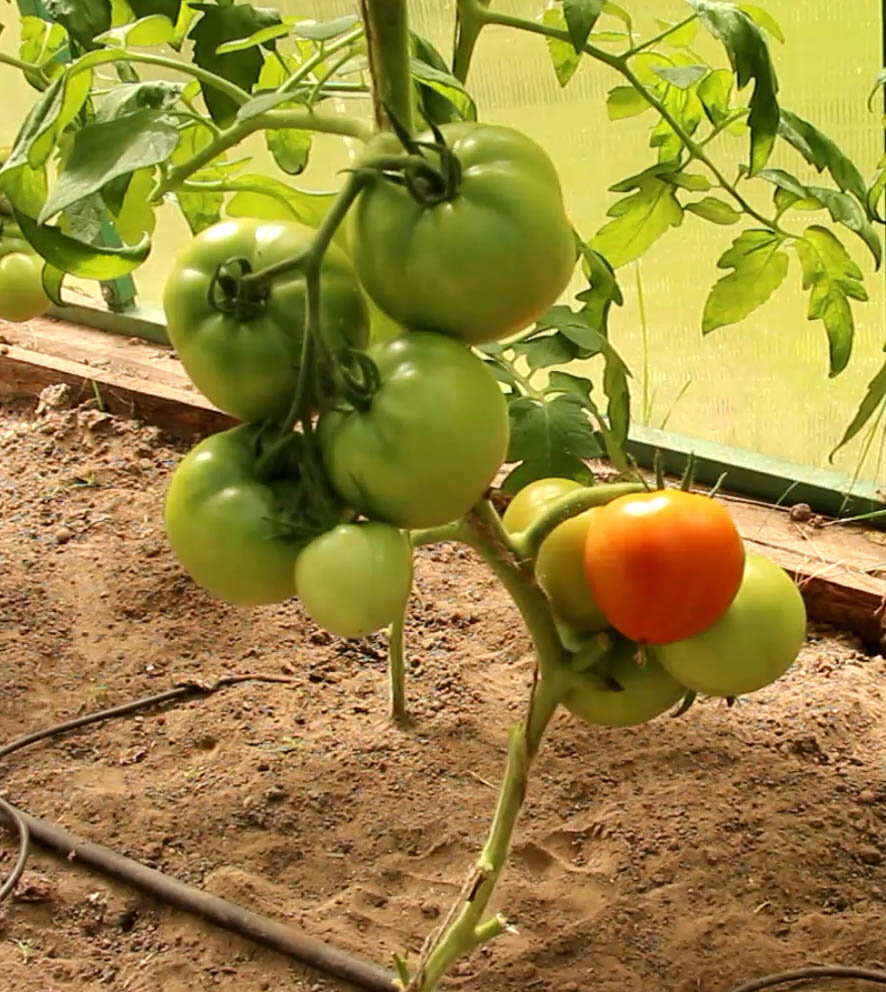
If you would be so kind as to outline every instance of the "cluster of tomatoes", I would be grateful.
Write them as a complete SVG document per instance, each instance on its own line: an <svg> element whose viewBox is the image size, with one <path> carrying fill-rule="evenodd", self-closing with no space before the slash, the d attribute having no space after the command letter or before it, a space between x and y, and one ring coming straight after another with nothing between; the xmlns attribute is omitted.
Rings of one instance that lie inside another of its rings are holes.
<svg viewBox="0 0 886 992"><path fill-rule="evenodd" d="M573 660L573 686L564 701L569 708L593 724L623 725L644 722L672 707L689 691L713 696L732 697L758 690L784 674L797 657L805 637L806 615L802 596L787 573L767 558L746 552L732 518L720 503L703 495L668 489L620 497L559 524L542 542L535 561L536 576L566 634L582 638L607 629L617 632L613 648L600 658L596 642L584 655L580 648ZM552 478L531 483L515 496L502 519L511 532L523 532L553 501L579 487L573 480Z"/></svg>
<svg viewBox="0 0 886 992"><path fill-rule="evenodd" d="M320 271L319 336L305 347L307 276L298 266L279 274L264 293L229 292L239 278L306 255L316 234L295 222L237 218L223 221L199 234L177 257L163 294L169 335L193 383L217 406L246 423L202 441L178 466L168 490L165 519L170 543L183 566L198 583L229 602L248 605L282 601L296 594L312 619L339 636L361 636L392 623L406 600L412 579L408 531L442 525L461 518L482 496L505 459L509 438L508 412L500 385L470 346L508 336L532 323L565 290L576 263L576 245L554 166L541 148L514 129L484 124L450 124L421 142L432 168L407 183L380 171L354 201L339 237L326 250ZM322 363L332 354L352 363L358 351L374 368L373 388L363 396L337 392ZM308 423L281 442L279 426L306 383L313 399ZM398 327L399 334L368 346L369 301ZM405 152L392 134L379 134L368 146L365 162L387 161ZM435 189L433 163L446 163L446 179Z"/></svg>

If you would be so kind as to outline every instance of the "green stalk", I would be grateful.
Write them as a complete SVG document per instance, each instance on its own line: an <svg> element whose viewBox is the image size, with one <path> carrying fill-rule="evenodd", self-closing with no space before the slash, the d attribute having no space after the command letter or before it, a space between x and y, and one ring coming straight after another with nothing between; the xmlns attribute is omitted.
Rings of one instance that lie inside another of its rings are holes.
<svg viewBox="0 0 886 992"><path fill-rule="evenodd" d="M476 43L485 22L476 16L474 3L458 0L458 6L453 61L453 75L462 82L466 81ZM477 0L482 7L488 7L490 0Z"/></svg>
<svg viewBox="0 0 886 992"><path fill-rule="evenodd" d="M29 63L4 53L0 52L0 64L5 64L18 69L24 72L34 73L44 79L46 78L41 67L33 63Z"/></svg>
<svg viewBox="0 0 886 992"><path fill-rule="evenodd" d="M665 39L672 34L678 31L693 21L697 19L698 14L691 14L682 20L672 25L658 34L635 46L622 53L620 57L626 59L632 57L646 49L653 47L661 41Z"/></svg>
<svg viewBox="0 0 886 992"><path fill-rule="evenodd" d="M406 131L413 132L413 91L409 60L410 56L407 5L406 0L361 0L370 70L373 82L373 100L377 125L382 129L388 126L386 106Z"/></svg>
<svg viewBox="0 0 886 992"><path fill-rule="evenodd" d="M166 177L157 187L152 195L154 201L160 199L164 194L177 188L192 175L227 150L235 146L256 131L274 129L296 129L343 135L368 140L372 132L368 125L358 118L341 114L328 114L306 109L287 109L283 110L272 110L232 125L223 131L217 139L185 162L170 170Z"/></svg>

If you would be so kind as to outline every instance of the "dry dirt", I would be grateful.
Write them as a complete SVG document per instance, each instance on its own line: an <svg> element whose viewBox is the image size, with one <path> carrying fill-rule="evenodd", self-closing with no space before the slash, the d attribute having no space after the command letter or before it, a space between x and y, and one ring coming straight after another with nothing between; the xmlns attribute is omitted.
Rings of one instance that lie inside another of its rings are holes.
<svg viewBox="0 0 886 992"><path fill-rule="evenodd" d="M421 551L409 631L411 730L396 730L386 722L385 640L341 641L311 627L295 603L245 612L214 601L185 578L165 545L161 516L164 485L182 448L152 430L87 409L34 412L6 406L0 422L0 739L171 686L181 679L250 671L293 674L293 686L249 684L171 709L89 729L7 758L0 793L31 813L383 963L401 948L417 949L459 887L489 821L504 757L505 727L519 717L531 674L528 640L513 608L477 560L445 545ZM886 662L864 654L850 637L814 627L800 661L781 682L732 708L710 702L634 730L607 731L557 717L542 753L498 904L518 928L460 966L452 984L486 992L723 992L757 974L816 961L886 967ZM321 990L344 988L68 864L37 853L16 899L0 908L0 991L81 992L107 987L122 992ZM9 870L15 852L6 831L0 831L0 875Z"/></svg>

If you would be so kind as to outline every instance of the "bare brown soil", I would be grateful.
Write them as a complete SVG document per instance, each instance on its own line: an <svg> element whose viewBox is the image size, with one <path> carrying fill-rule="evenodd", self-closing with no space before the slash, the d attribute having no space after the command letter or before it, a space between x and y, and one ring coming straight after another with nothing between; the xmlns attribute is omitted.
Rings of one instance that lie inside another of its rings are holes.
<svg viewBox="0 0 886 992"><path fill-rule="evenodd" d="M181 449L152 429L107 417L93 409L30 411L6 406L0 428L0 741L87 711L167 688L181 680L250 671L292 674L293 686L248 684L159 713L100 726L15 754L4 763L0 793L26 809L165 871L384 963L404 947L415 951L456 893L491 817L509 723L519 718L532 672L528 639L505 595L471 554L447 545L421 550L409 631L411 729L397 730L388 724L384 638L342 642L312 627L295 603L246 612L213 601L183 575L165 544L161 514L164 486ZM815 961L886 967L886 661L865 655L851 637L814 627L800 661L777 685L729 708L709 701L683 717L619 732L590 728L565 715L556 718L540 759L498 905L518 928L459 966L453 986L492 992L723 992L756 974ZM0 992L323 990L341 987L73 866L37 853L14 901L0 908ZM13 844L1 831L0 875L13 864Z"/></svg>

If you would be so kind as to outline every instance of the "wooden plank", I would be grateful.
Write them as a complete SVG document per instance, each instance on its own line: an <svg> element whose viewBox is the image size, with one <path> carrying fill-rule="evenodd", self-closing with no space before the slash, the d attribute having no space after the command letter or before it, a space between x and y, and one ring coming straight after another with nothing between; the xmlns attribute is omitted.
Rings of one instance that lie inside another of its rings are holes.
<svg viewBox="0 0 886 992"><path fill-rule="evenodd" d="M0 345L0 398L35 398L49 385L64 383L72 388L75 402L81 402L95 395L95 382L105 410L113 414L146 421L176 435L186 437L200 436L233 426L236 421L215 408L201 396L160 382L149 383L143 379L127 377L95 366L30 350L11 344Z"/></svg>

